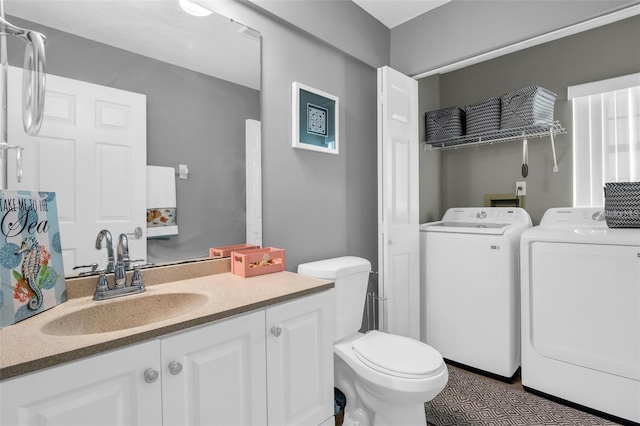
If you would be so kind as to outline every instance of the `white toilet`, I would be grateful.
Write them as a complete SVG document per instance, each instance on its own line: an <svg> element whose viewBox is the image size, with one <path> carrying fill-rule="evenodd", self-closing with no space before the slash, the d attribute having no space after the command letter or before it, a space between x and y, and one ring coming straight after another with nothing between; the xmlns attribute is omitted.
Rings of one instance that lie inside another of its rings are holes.
<svg viewBox="0 0 640 426"><path fill-rule="evenodd" d="M368 260L356 257L347 256L302 264L299 264L297 273L335 281L336 313L334 351L334 385L345 394L347 400L343 425L357 425L392 426L409 425L426 425L424 403L434 398L446 386L448 379L448 371L441 355L433 348L419 341L405 337L373 330L365 334L357 332L361 327L363 311L371 265Z"/></svg>

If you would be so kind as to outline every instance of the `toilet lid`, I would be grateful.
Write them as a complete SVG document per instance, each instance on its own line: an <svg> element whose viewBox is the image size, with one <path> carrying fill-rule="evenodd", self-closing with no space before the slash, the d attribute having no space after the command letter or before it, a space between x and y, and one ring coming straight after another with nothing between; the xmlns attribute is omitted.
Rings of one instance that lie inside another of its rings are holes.
<svg viewBox="0 0 640 426"><path fill-rule="evenodd" d="M422 342L406 337L386 333L374 330L369 332L353 342L354 351L360 360L375 370L388 374L400 377L414 378L428 376L440 368L443 363L442 357L438 351Z"/></svg>

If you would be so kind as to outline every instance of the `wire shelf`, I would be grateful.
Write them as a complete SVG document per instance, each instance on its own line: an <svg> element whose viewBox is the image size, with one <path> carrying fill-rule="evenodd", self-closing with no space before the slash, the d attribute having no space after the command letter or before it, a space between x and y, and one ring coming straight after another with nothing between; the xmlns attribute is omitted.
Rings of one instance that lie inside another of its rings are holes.
<svg viewBox="0 0 640 426"><path fill-rule="evenodd" d="M446 150L493 144L504 142L526 139L547 137L567 133L565 129L558 121L554 121L552 125L537 125L519 128L505 129L479 134L466 135L457 137L424 142L428 149L439 150Z"/></svg>

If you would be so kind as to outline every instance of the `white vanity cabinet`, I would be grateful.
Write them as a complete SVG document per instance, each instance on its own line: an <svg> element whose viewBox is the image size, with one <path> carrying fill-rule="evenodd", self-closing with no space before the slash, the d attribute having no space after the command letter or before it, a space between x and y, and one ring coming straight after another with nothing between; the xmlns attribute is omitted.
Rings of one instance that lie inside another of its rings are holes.
<svg viewBox="0 0 640 426"><path fill-rule="evenodd" d="M161 339L163 425L267 425L265 350L265 311L258 311L172 335Z"/></svg>
<svg viewBox="0 0 640 426"><path fill-rule="evenodd" d="M266 310L267 344L267 378L269 425L320 425L329 418L333 421L334 396L333 373L333 332L334 316L333 289L272 307Z"/></svg>
<svg viewBox="0 0 640 426"><path fill-rule="evenodd" d="M333 419L333 290L328 290L208 324L188 329L152 340L20 376L0 382L0 425L62 425L66 426L96 424L169 425L320 425ZM151 381L155 372L158 378Z"/></svg>
<svg viewBox="0 0 640 426"><path fill-rule="evenodd" d="M62 426L107 425L143 425L156 426L162 423L161 390L161 381L159 375L150 383L145 382L145 370L149 382L153 377L153 371L160 372L160 341L155 340L146 342L20 376L0 382L0 425L58 425Z"/></svg>

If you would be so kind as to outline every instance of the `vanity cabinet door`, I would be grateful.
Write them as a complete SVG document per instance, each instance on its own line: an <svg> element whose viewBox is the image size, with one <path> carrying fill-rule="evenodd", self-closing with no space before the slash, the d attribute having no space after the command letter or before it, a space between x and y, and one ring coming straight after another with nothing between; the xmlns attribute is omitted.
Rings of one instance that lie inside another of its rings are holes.
<svg viewBox="0 0 640 426"><path fill-rule="evenodd" d="M266 312L267 340L267 385L269 425L320 425L333 415L334 400L333 379L333 326L334 322L333 289L268 308Z"/></svg>
<svg viewBox="0 0 640 426"><path fill-rule="evenodd" d="M159 375L149 384L145 379L145 370L150 369L160 373L159 341L155 340L71 362L0 382L0 425L57 425L61 426L88 425L151 425L156 426L162 424L161 397L161 381ZM151 379L153 374L146 373L147 380Z"/></svg>
<svg viewBox="0 0 640 426"><path fill-rule="evenodd" d="M163 393L163 425L267 425L266 403L265 340L265 311L259 311L193 329L161 339Z"/></svg>

